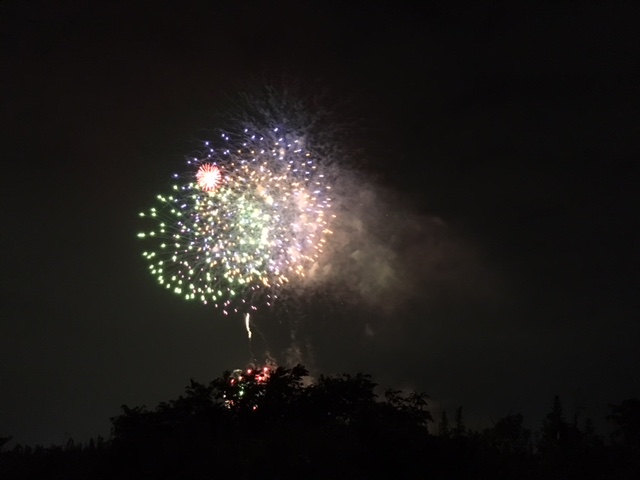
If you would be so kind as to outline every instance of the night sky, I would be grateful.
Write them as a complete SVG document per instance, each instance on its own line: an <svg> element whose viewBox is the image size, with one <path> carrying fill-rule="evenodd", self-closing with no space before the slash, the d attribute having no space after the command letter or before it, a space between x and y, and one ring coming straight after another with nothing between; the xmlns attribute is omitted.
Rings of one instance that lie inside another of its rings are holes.
<svg viewBox="0 0 640 480"><path fill-rule="evenodd" d="M342 109L349 159L339 159L351 173L356 204L340 237L343 258L365 258L368 268L353 268L342 282L314 298L292 299L285 311L257 313L254 353L268 351L281 365L299 358L316 374L367 371L380 385L428 392L433 413L463 406L468 428L483 428L507 413L523 413L529 426L536 429L558 393L568 416L603 418L609 404L640 395L639 255L640 103L640 5L629 2L480 2L473 8L437 1L420 10L413 2L181 2L9 1L0 3L0 130L2 162L0 349L0 433L23 443L58 443L109 434L109 420L123 404L152 406L179 395L191 377L205 382L252 360L242 320L158 289L143 260L138 213L150 207L156 194L166 191L172 173L185 170L184 158L214 133L239 92L260 93L265 85L295 84L307 96L321 92Z"/></svg>

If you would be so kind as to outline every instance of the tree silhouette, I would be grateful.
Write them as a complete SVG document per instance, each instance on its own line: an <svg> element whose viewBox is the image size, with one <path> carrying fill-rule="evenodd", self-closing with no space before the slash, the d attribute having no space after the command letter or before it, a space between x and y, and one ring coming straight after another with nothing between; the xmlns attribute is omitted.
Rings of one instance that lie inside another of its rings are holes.
<svg viewBox="0 0 640 480"><path fill-rule="evenodd" d="M533 448L532 432L525 427L522 414L508 415L483 432L473 432L463 425L462 406L456 409L454 428L450 427L446 412L442 410L437 435L430 435L427 426L432 421L426 393L386 389L381 399L375 393L376 384L368 374L321 375L312 382L304 365L291 368L233 370L207 384L191 380L178 398L158 404L155 408L122 406L122 413L112 418L112 435L107 441L99 437L84 444L69 440L64 446L34 447L17 445L11 449L0 448L0 478L4 480L32 478L97 479L197 479L227 477L238 479L273 478L285 479L400 478L513 479L635 479L640 468L638 438L640 402L634 398L612 406L608 420L615 426L611 445L605 444L588 425L581 432L576 422L566 423L558 396L543 421L537 450ZM4 447L11 437L1 437L0 447Z"/></svg>
<svg viewBox="0 0 640 480"><path fill-rule="evenodd" d="M541 438L538 447L541 451L547 452L561 447L566 445L569 427L568 423L564 419L562 406L559 396L554 397L552 409L546 416L541 432Z"/></svg>
<svg viewBox="0 0 640 480"><path fill-rule="evenodd" d="M608 421L614 425L615 429L611 435L613 441L626 447L635 448L640 448L640 399L633 398L625 400L618 405L610 405L611 413L606 417Z"/></svg>
<svg viewBox="0 0 640 480"><path fill-rule="evenodd" d="M464 425L462 411L462 405L456 409L455 421L455 425L453 431L453 436L457 438L461 437L465 435L466 429Z"/></svg>
<svg viewBox="0 0 640 480"><path fill-rule="evenodd" d="M438 425L438 434L443 437L448 437L450 433L449 428L448 416L445 410L442 410L439 424Z"/></svg>
<svg viewBox="0 0 640 480"><path fill-rule="evenodd" d="M0 436L0 450L1 452L4 447L4 445L8 443L14 437L8 436L6 437Z"/></svg>
<svg viewBox="0 0 640 480"><path fill-rule="evenodd" d="M500 455L505 455L516 454L521 455L529 453L531 450L530 442L531 438L531 431L523 427L523 414L516 414L514 415L508 415L498 420L492 428L485 430L483 434L489 445L497 450Z"/></svg>

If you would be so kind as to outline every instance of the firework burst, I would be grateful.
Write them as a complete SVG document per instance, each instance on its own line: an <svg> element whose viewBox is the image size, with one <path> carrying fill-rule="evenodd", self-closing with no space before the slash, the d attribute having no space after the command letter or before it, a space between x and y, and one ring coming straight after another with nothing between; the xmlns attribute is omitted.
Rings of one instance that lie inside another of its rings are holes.
<svg viewBox="0 0 640 480"><path fill-rule="evenodd" d="M141 215L151 221L152 227L138 236L146 240L150 248L142 254L149 263L149 270L163 287L190 300L195 300L221 307L224 312L256 309L259 301L270 305L284 287L290 284L301 285L321 254L328 235L331 212L331 187L311 153L306 150L303 139L281 132L277 128L260 135L245 131L240 142L233 141L227 134L222 134L223 148L216 148L206 142L207 152L188 161L190 169L183 175L176 175L171 194L157 196L157 205Z"/></svg>
<svg viewBox="0 0 640 480"><path fill-rule="evenodd" d="M210 163L206 163L201 165L196 175L197 183L200 188L205 191L209 192L215 190L219 185L221 181L222 177L220 170L216 165Z"/></svg>

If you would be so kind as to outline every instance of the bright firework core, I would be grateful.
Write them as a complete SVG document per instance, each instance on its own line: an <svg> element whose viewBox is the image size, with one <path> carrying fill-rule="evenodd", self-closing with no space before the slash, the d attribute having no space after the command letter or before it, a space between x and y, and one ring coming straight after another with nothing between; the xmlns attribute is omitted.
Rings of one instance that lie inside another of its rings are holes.
<svg viewBox="0 0 640 480"><path fill-rule="evenodd" d="M196 177L198 185L202 190L207 191L212 191L216 189L219 185L222 179L222 175L219 168L211 163L206 163L201 165L197 172Z"/></svg>
<svg viewBox="0 0 640 480"><path fill-rule="evenodd" d="M328 223L331 216L330 186L309 152L305 150L302 139L281 134L276 129L261 136L246 134L241 143L235 144L224 134L225 146L219 149L210 148L204 157L190 160L192 170L179 178L185 179L173 185L173 194L157 196L159 205L140 215L151 219L154 228L138 235L151 243L144 255L149 262L149 269L161 285L185 297L220 306L226 314L229 310L247 312L259 303L271 304L284 284L301 285L321 254L329 232Z"/></svg>

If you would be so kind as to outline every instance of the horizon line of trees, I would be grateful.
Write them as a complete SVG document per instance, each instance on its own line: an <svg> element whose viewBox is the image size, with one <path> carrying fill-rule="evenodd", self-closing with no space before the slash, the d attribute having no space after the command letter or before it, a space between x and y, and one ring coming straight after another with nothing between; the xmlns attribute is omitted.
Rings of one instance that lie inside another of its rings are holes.
<svg viewBox="0 0 640 480"><path fill-rule="evenodd" d="M469 430L464 423L462 406L457 409L451 426L445 410L436 423L428 409L429 396L422 392L386 389L380 397L373 392L377 385L368 374L320 376L313 382L308 381L309 372L303 365L290 368L227 371L207 385L191 380L184 393L176 399L161 403L154 409L122 405L122 414L111 418L111 437L91 439L84 444L69 440L65 446L35 447L16 445L11 449L3 449L12 438L0 435L0 478L130 479L145 478L211 478L228 473L237 478L364 478L415 478L417 472L437 478L600 478L613 479L640 478L640 399L628 399L612 407L607 419L614 427L608 441L596 433L589 419L580 427L575 415L572 422L565 419L560 399L557 395L538 433L524 427L522 414L509 414L482 431Z"/></svg>

